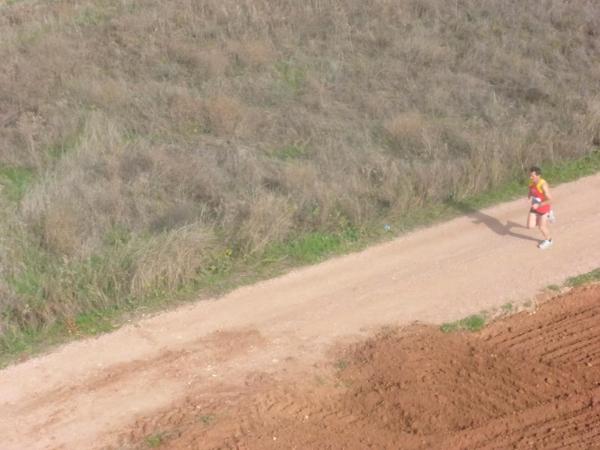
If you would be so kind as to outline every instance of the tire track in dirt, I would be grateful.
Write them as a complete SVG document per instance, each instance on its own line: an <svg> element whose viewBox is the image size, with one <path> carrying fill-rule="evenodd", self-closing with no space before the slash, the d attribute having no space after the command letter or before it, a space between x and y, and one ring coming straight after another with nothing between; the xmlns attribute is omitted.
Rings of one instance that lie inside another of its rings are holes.
<svg viewBox="0 0 600 450"><path fill-rule="evenodd" d="M527 409L507 418L503 417L491 421L480 427L471 430L461 431L454 436L443 441L440 448L470 448L487 449L526 448L561 449L566 448L589 449L598 448L597 437L599 433L600 415L591 402L590 397L597 397L599 393L596 389L584 394L564 396L560 398L545 402L534 408Z"/></svg>
<svg viewBox="0 0 600 450"><path fill-rule="evenodd" d="M509 331L492 329L488 331L488 342L504 351L520 352L533 359L538 359L549 364L556 365L576 364L580 365L591 364L600 364L600 349L597 345L597 341L600 334L600 302L590 301L590 297L594 298L597 294L595 286L578 290L579 294L572 305L568 305L569 308L577 308L577 312L563 315L557 314L551 315L544 310L538 311L540 322L534 329L524 323L518 322L512 323Z"/></svg>

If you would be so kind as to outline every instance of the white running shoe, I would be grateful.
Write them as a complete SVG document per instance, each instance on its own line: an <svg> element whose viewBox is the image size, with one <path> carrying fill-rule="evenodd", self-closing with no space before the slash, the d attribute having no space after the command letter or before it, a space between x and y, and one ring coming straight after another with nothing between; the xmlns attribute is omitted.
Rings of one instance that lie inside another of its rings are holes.
<svg viewBox="0 0 600 450"><path fill-rule="evenodd" d="M553 243L551 239L547 239L542 241L538 244L538 248L543 249L541 250L549 248Z"/></svg>
<svg viewBox="0 0 600 450"><path fill-rule="evenodd" d="M556 221L556 217L554 211L555 210L550 210L550 212L548 214L548 222L551 223L555 223Z"/></svg>

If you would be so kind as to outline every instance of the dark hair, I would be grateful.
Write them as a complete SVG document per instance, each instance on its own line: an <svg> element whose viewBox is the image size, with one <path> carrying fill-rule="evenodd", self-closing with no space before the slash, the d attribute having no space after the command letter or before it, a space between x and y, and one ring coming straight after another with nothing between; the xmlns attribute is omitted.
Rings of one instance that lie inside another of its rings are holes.
<svg viewBox="0 0 600 450"><path fill-rule="evenodd" d="M534 172L537 175L541 175L542 173L541 169L540 168L536 166L531 166L529 170L530 173Z"/></svg>

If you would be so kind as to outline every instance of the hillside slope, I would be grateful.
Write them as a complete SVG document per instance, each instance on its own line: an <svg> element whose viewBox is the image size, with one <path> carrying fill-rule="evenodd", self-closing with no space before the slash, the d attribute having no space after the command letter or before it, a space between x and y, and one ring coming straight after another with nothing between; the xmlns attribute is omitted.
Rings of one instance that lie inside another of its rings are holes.
<svg viewBox="0 0 600 450"><path fill-rule="evenodd" d="M400 221L426 204L464 198L513 180L522 180L529 164L547 165L590 154L600 143L600 105L597 88L600 84L600 11L595 0L502 1L490 0L423 1L293 0L99 0L16 0L0 5L0 235L0 350L14 345L11 337L61 327L139 305L149 297L169 298L180 288L209 283L214 272L227 271L233 262L261 256L273 247L310 233L359 233L377 222Z"/></svg>

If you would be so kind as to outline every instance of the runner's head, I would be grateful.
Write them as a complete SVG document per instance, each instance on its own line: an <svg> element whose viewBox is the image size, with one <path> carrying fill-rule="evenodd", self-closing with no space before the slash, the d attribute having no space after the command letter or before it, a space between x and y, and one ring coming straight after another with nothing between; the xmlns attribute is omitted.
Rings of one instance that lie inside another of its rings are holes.
<svg viewBox="0 0 600 450"><path fill-rule="evenodd" d="M538 182L540 177L542 174L542 172L540 168L536 166L532 166L529 170L529 177L534 183Z"/></svg>

